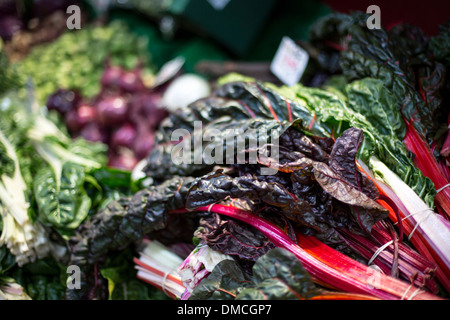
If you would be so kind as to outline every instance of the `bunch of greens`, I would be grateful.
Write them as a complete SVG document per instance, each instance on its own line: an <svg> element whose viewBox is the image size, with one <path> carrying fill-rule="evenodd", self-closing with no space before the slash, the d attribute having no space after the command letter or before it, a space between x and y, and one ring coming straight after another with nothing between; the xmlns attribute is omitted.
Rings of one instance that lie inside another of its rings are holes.
<svg viewBox="0 0 450 320"><path fill-rule="evenodd" d="M48 234L40 222L34 222L35 213L32 203L32 175L31 158L26 156L28 154L33 156L32 148L25 137L26 131L22 126L29 123L27 121L23 121L23 117L16 117L15 109L7 105L12 100L2 100L2 116L0 120L0 157L2 165L0 171L1 176L0 187L0 205L3 224L0 240L2 245L6 245L11 252L16 258L18 264L22 265L39 258L45 257L50 251L50 244L48 240ZM14 119L20 120L16 123Z"/></svg>
<svg viewBox="0 0 450 320"><path fill-rule="evenodd" d="M148 158L145 173L154 180L153 184L131 196L114 201L93 216L78 229L74 237L70 261L82 267L82 290L67 290L67 299L91 298L105 295L94 280L100 277L98 270L107 254L129 246L147 236L167 244L191 241L192 235L215 250L233 257L241 273L251 274L256 261L276 246L287 246L308 266L308 271L320 277L331 277L318 262L312 263L309 256L295 245L297 233L314 236L328 245L346 253L351 251L338 231L345 230L369 238L374 225L388 216L388 210L380 205L377 187L357 168L356 160L375 156L395 167L423 197L431 202L433 194L428 181L414 166L397 135L403 128L398 114L391 115L384 107L392 97L380 80L367 79L346 84L343 92L336 88L316 89L299 86L288 88L259 83L236 75L222 80L221 85L210 97L196 101L187 108L173 113L161 125L156 137L156 145ZM334 275L340 279L328 278L329 285L377 295L383 298L400 298L403 292L389 293L373 292L360 282ZM194 146L198 137L195 133L199 121L202 125L203 134L215 137L203 144L203 148L195 149L182 161L175 161L183 142ZM382 117L377 119L375 111L365 116L360 108L368 109L374 103L379 105ZM239 149L237 139L248 131L254 134ZM249 140L259 138L267 143L253 150ZM258 155L256 163L249 163L248 153L255 151ZM279 158L273 158L273 147L279 141ZM262 175L263 167L276 170L272 175ZM220 210L214 207L216 203L226 204ZM409 285L401 282L396 290ZM216 214L226 214L227 218L220 217ZM244 164L236 160L248 159ZM364 270L361 277L368 277Z"/></svg>
<svg viewBox="0 0 450 320"><path fill-rule="evenodd" d="M68 256L68 239L84 220L111 201L132 193L131 173L106 167L106 146L101 143L94 143L80 138L73 141L57 120L48 117L35 101L31 90L28 90L29 96L25 97L18 91L10 91L1 98L0 139L1 178L0 185L1 231L1 250L6 250L14 259L16 266L8 270L7 275L17 280L32 299L61 299L64 293L67 274L64 269ZM40 289L48 286L49 292Z"/></svg>
<svg viewBox="0 0 450 320"><path fill-rule="evenodd" d="M399 24L388 30L383 29L369 30L366 26L366 16L360 12L351 15L339 14L332 14L321 19L311 27L311 43L321 52L318 61L326 61L332 56L338 63L339 72L333 69L333 73L340 72L347 82L368 77L381 80L391 95L390 108L394 109L402 118L406 126L406 131L399 131L397 137L404 142L417 168L432 181L437 192L435 199L437 210L445 216L450 216L450 191L448 187L450 180L450 170L448 166L448 151L450 140L448 131L448 102L449 92L448 59L449 46L448 41L450 23L440 25L440 32L437 36L430 38L418 27L406 24ZM322 67L330 73L329 65L322 63Z"/></svg>
<svg viewBox="0 0 450 320"><path fill-rule="evenodd" d="M434 140L441 124L439 115L445 114L446 109L441 105L442 92L446 79L445 54L448 47L445 36L448 32L448 25L441 25L441 35L431 39L418 27L407 24L399 24L388 30L382 28L371 30L366 27L367 16L360 12L350 15L335 13L320 19L310 28L310 42L326 57L337 55L341 73L349 80L362 79L368 77L382 80L393 96L394 108L401 112L402 116L413 124L417 131L430 142ZM321 60L326 60L323 56Z"/></svg>
<svg viewBox="0 0 450 320"><path fill-rule="evenodd" d="M21 77L31 77L39 89L36 93L37 99L41 104L45 103L50 95L60 88L78 90L84 97L92 97L99 93L101 88L100 78L105 67L105 62L108 57L112 64L121 66L127 69L132 69L137 65L140 58L147 68L145 72L150 74L150 59L147 48L147 39L136 35L128 30L125 24L119 21L114 21L106 25L100 26L93 25L84 27L80 30L68 31L50 43L41 45L35 48L28 56L18 63L17 68Z"/></svg>
<svg viewBox="0 0 450 320"><path fill-rule="evenodd" d="M3 94L9 90L20 86L20 79L19 75L17 71L11 64L6 54L3 50L2 46L2 42L0 40L0 95Z"/></svg>

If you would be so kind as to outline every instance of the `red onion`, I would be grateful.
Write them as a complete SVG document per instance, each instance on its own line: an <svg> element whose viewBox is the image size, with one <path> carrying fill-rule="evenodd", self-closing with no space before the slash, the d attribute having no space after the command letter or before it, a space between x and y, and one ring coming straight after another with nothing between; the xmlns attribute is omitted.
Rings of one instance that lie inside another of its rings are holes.
<svg viewBox="0 0 450 320"><path fill-rule="evenodd" d="M132 101L130 111L130 116L134 122L141 122L145 120L147 126L153 129L157 128L159 124L164 118L168 116L168 111L161 106L161 97L158 93L142 92L134 95Z"/></svg>
<svg viewBox="0 0 450 320"><path fill-rule="evenodd" d="M124 71L121 67L117 66L110 66L108 61L107 66L103 73L100 81L103 87L105 88L114 87L118 85L120 80L124 73Z"/></svg>
<svg viewBox="0 0 450 320"><path fill-rule="evenodd" d="M23 25L22 21L16 16L14 15L9 15L7 16L2 16L0 20L0 37L5 41L11 40L15 33L16 33L22 29Z"/></svg>
<svg viewBox="0 0 450 320"><path fill-rule="evenodd" d="M141 67L139 66L133 70L129 71L125 71L121 76L118 82L118 86L123 90L131 93L138 92L144 89L145 87L141 75Z"/></svg>
<svg viewBox="0 0 450 320"><path fill-rule="evenodd" d="M82 128L81 121L80 123L76 108L72 110L68 111L64 116L64 120L67 127L70 133L73 134L79 133Z"/></svg>
<svg viewBox="0 0 450 320"><path fill-rule="evenodd" d="M32 17L43 18L57 11L63 11L65 12L67 7L71 5L80 5L80 1L58 0L35 0L31 1L32 5L32 12L31 10Z"/></svg>
<svg viewBox="0 0 450 320"><path fill-rule="evenodd" d="M64 115L71 110L76 109L81 101L81 97L79 93L75 91L64 89L58 89L56 92L49 96L47 100L47 106L48 110L54 110Z"/></svg>
<svg viewBox="0 0 450 320"><path fill-rule="evenodd" d="M112 134L111 143L110 143L113 148L120 146L131 148L135 139L137 135L136 129L135 128L131 123L127 122L119 128Z"/></svg>
<svg viewBox="0 0 450 320"><path fill-rule="evenodd" d="M85 126L87 124L95 121L97 117L97 112L96 108L90 105L86 104L81 104L78 108L77 110L78 120L81 125L81 126Z"/></svg>
<svg viewBox="0 0 450 320"><path fill-rule="evenodd" d="M153 148L155 139L155 135L154 132L147 129L142 129L138 130L138 135L135 140L133 144L133 150L135 153L136 157L140 160L146 157L150 152Z"/></svg>
<svg viewBox="0 0 450 320"><path fill-rule="evenodd" d="M96 123L93 122L88 124L83 128L81 129L80 134L83 138L89 141L96 142L105 142L106 138L105 134Z"/></svg>
<svg viewBox="0 0 450 320"><path fill-rule="evenodd" d="M127 102L125 98L120 96L111 96L102 99L97 105L97 109L99 122L103 125L108 126L115 126L120 124L126 121L127 119L128 106Z"/></svg>

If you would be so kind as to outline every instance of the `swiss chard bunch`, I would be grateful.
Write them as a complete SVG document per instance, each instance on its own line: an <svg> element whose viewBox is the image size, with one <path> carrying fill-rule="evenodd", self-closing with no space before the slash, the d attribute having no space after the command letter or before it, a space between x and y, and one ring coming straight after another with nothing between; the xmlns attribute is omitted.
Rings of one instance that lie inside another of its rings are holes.
<svg viewBox="0 0 450 320"><path fill-rule="evenodd" d="M275 168L280 172L276 175L266 176L260 175L257 166L250 171L246 165L237 166L236 174L219 172L204 177L191 187L187 198L186 209L192 209L220 202L229 198L240 199L254 211L271 216L279 214L307 233L316 235L329 243L333 243L333 228L345 227L362 233L369 232L374 223L387 217L387 211L375 201L378 197L378 192L373 183L360 173L355 164L355 158L362 140L362 131L355 128L346 130L343 135L337 139L329 153L319 146L321 138L307 136L294 129L288 129L280 136L280 157L279 162L269 157L259 157L259 162L263 165ZM240 246L236 251L241 251Z"/></svg>
<svg viewBox="0 0 450 320"><path fill-rule="evenodd" d="M30 162L23 154L32 151L30 144L23 139L23 130L21 126L11 121L7 115L11 116L15 114L13 110L3 110L0 122L0 160L1 164L0 171L0 206L2 222L2 230L0 238L0 245L5 245L16 258L17 264L21 266L25 264L46 256L50 253L51 248L47 232L39 221L34 221L33 217L35 216L34 209L32 205L31 171Z"/></svg>
<svg viewBox="0 0 450 320"><path fill-rule="evenodd" d="M364 14L356 13L351 15L341 14L332 14L321 19L312 26L310 34L312 43L322 54L318 56L337 57L342 75L349 81L370 78L382 80L386 88L390 92L393 108L401 115L407 130L399 137L404 143L410 153L415 165L433 182L436 192L435 202L438 211L448 217L450 213L450 203L448 155L448 111L449 84L448 69L448 45L449 23L441 25L439 36L430 38L420 28L406 24L399 24L388 30L382 29L370 30L366 27Z"/></svg>
<svg viewBox="0 0 450 320"><path fill-rule="evenodd" d="M67 251L65 240L81 223L88 215L94 204L92 198L86 191L93 185L101 189L105 185L93 178L94 170L100 170L106 162L105 148L102 144L91 143L81 139L73 141L57 123L48 117L36 103L30 89L28 99L22 95L23 91L12 91L2 97L1 104L0 133L0 154L1 164L0 202L3 223L1 243L6 245L16 259L19 266L44 258L50 254L59 261L63 260Z"/></svg>
<svg viewBox="0 0 450 320"><path fill-rule="evenodd" d="M58 128L56 124L42 113L42 109L32 97L30 102L25 105L23 116L27 116L31 125L26 129L26 137L31 143L40 161L35 163L35 173L33 177L33 192L36 205L38 218L42 223L55 229L64 237L79 226L88 215L92 202L84 187L89 184L89 174L94 170L106 166L106 148L104 144L91 142L81 138L74 140L64 131Z"/></svg>
<svg viewBox="0 0 450 320"><path fill-rule="evenodd" d="M335 248L345 251L350 250L336 230L343 229L364 237L370 237L372 226L388 217L388 211L378 203L378 189L358 168L355 160L364 152L396 158L393 149L376 130L359 128L353 124L365 124L367 120L348 107L348 99L342 95L323 90L313 91L271 87L252 81L234 81L221 86L214 94L170 115L162 124L157 134L157 144L147 159L146 174L154 180L153 184L132 196L113 201L83 224L72 239L71 263L81 266L83 271L82 290L67 290L68 299L91 298L102 295L94 280L108 252L124 248L146 237L167 243L173 241L190 242L193 234L202 243L233 258L244 273L251 274L256 261L276 246L290 247L308 267L308 272L315 272L309 256L296 246L296 232L315 236ZM195 143L196 120L201 122L204 132L215 132L214 138L203 145L204 149L216 152L192 152L185 162L174 162L172 156L183 141ZM238 138L243 132L252 132L267 143L257 146L257 163L238 162L254 151L249 141L237 149ZM180 142L173 141L173 135L180 127L186 131ZM367 292L367 285L353 284L361 292ZM340 281L340 288L346 290L349 279ZM261 173L264 168L274 169L272 175ZM276 158L274 146L278 140L279 154ZM410 164L407 156L404 169ZM350 111L344 116L342 109ZM317 271L320 277L328 276ZM379 295L392 298L391 294Z"/></svg>

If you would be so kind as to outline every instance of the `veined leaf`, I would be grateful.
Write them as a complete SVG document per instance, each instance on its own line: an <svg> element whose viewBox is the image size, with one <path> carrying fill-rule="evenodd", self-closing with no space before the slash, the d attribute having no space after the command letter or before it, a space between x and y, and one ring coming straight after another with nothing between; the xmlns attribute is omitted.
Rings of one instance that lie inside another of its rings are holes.
<svg viewBox="0 0 450 320"><path fill-rule="evenodd" d="M83 187L85 174L83 167L69 162L63 164L59 178L50 167L41 168L36 174L34 184L34 192L38 209L38 216L41 221L58 229L70 230L76 228L87 216L90 208L91 202Z"/></svg>

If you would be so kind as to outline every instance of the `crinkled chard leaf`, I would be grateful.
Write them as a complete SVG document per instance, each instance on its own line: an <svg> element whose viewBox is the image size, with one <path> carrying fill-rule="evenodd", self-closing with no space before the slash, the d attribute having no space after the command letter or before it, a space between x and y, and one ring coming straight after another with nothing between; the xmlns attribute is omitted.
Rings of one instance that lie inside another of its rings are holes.
<svg viewBox="0 0 450 320"><path fill-rule="evenodd" d="M439 92L443 87L445 75L444 65L440 61L445 61L439 54L446 51L439 48L440 39L432 41L416 26L405 24L399 24L388 31L384 29L371 30L366 27L367 15L360 13L355 13L350 15L334 13L318 20L310 30L310 41L319 48L328 51L327 43L331 42L341 45L342 49L339 53L339 60L342 73L350 80L373 78L382 80L393 95L395 102L395 107L408 121L412 121L417 131L425 137L431 143L434 135L439 126L437 114L445 111L445 107L441 105L441 98ZM439 60L434 59L434 52L438 54ZM428 50L430 42L432 50Z"/></svg>
<svg viewBox="0 0 450 320"><path fill-rule="evenodd" d="M192 293L190 300L224 299L229 300L272 300L276 299L289 300L308 299L318 294L318 289L316 288L309 275L295 256L286 250L281 248L273 248L257 260L253 267L253 276L247 276L234 261L229 260L225 260L219 263L208 277L202 280Z"/></svg>
<svg viewBox="0 0 450 320"><path fill-rule="evenodd" d="M312 228L316 228L314 216L314 211L308 203L304 201L298 201L293 194L288 191L284 186L276 182L272 183L259 180L253 176L231 177L220 172L213 174L198 180L196 184L192 186L187 196L186 203L186 208L189 210L219 202L229 197L232 198L247 199L251 201L256 205L270 205L280 209L288 218L302 225Z"/></svg>
<svg viewBox="0 0 450 320"><path fill-rule="evenodd" d="M198 228L193 235L207 244L208 246L217 251L245 261L255 261L269 250L275 247L260 231L241 222L233 219L228 219L217 214L214 214L204 217L200 220Z"/></svg>
<svg viewBox="0 0 450 320"><path fill-rule="evenodd" d="M146 174L156 179L163 179L176 175L198 176L211 171L213 166L210 162L204 161L205 157L202 151L194 160L194 152L192 152L192 161L174 165L172 156L176 143L180 139L179 134L185 132L184 136L194 150L194 132L196 123L200 123L206 137L210 132L214 137L214 141L204 141L203 148L210 144L210 149L217 149L222 146L223 164L232 163L237 154L232 154L232 159L226 158L227 150L237 150L228 147L235 145L237 137L241 136L239 132L259 131L256 138L267 136L268 143L280 136L292 122L297 121L307 125L313 118L311 111L303 104L297 104L279 93L258 82L247 82L237 81L225 84L216 90L210 97L198 100L190 105L187 109L179 110L173 113L161 124L160 129L156 135L156 147L149 156L147 166L145 170ZM317 132L322 132L321 136L325 136L323 128L317 128ZM248 145L248 141L245 141L245 149Z"/></svg>
<svg viewBox="0 0 450 320"><path fill-rule="evenodd" d="M439 28L440 29L439 34L434 37L430 40L430 49L433 53L434 57L439 61L444 64L447 68L450 67L450 21L445 22L447 23L442 24Z"/></svg>
<svg viewBox="0 0 450 320"><path fill-rule="evenodd" d="M217 264L209 276L201 281L194 289L188 300L234 300L241 290L251 283L247 276L235 261L227 259Z"/></svg>
<svg viewBox="0 0 450 320"><path fill-rule="evenodd" d="M345 178L345 180L351 184L360 191L372 199L377 199L379 195L378 191L374 183L359 171L356 164L356 157L363 139L363 130L356 128L350 128L343 133L339 138L337 138L330 155L329 164L330 168L335 172L338 173Z"/></svg>
<svg viewBox="0 0 450 320"><path fill-rule="evenodd" d="M416 168L402 140L406 128L404 123L400 122L401 115L395 104L394 99L383 81L378 79L367 78L345 84L341 92L336 92L335 88L323 90L323 89L305 87L300 84L290 87L281 88L284 93L295 96L309 106L316 117L311 129L313 133L318 128L327 128L328 136L332 136L332 131L337 138L342 135L344 131L352 127L362 129L364 136L357 157L368 164L370 156L375 156L381 160L407 183L430 207L434 207L434 198L436 191L431 180L423 175L420 170ZM389 111L377 112L381 105ZM376 109L371 111L372 105Z"/></svg>
<svg viewBox="0 0 450 320"><path fill-rule="evenodd" d="M318 294L318 290L308 274L302 265L294 255L285 249L279 248L274 248L256 262L253 268L253 275L252 279L253 285L248 287L240 292L236 299L239 300L272 300L276 299L283 300L287 300L308 299Z"/></svg>
<svg viewBox="0 0 450 320"><path fill-rule="evenodd" d="M166 227L168 218L168 211L184 207L185 195L193 180L188 177L175 177L159 185L142 190L131 196L122 198L109 204L93 216L80 227L70 241L72 245L70 260L70 264L79 266L81 270L81 289L68 289L65 296L69 299L81 299L92 298L101 293L93 291L95 287L94 274L94 266L102 261L103 257L110 251L123 249L133 242L141 239L146 235L154 231L162 230Z"/></svg>

